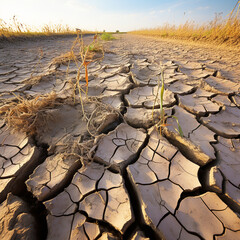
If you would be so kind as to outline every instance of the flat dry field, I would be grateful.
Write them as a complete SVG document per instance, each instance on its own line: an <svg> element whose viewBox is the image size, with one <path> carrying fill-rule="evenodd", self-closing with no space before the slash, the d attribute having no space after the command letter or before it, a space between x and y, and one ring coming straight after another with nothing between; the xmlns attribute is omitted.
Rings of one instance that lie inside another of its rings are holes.
<svg viewBox="0 0 240 240"><path fill-rule="evenodd" d="M85 69L78 70L75 62L60 57L71 49L74 37L62 37L0 43L0 213L0 239L47 239L52 240L81 239L152 239L183 240L212 239L221 240L240 239L240 66L239 52L233 49L204 45L177 42L133 35L119 34L116 40L104 43L105 54L103 60L88 64L88 95L81 93L80 99L75 77L80 73L80 88L86 92ZM156 126L160 117L159 80L162 72L164 68L164 87L163 106L168 119L160 134ZM183 137L176 130L178 126L172 115L176 116L182 129ZM85 36L84 40L89 43L93 37ZM13 132L12 127L19 130Z"/></svg>

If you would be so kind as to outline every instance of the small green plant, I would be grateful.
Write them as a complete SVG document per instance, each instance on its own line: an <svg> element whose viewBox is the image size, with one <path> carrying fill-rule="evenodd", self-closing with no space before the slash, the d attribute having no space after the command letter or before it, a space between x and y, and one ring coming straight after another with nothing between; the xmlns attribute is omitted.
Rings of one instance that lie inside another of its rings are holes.
<svg viewBox="0 0 240 240"><path fill-rule="evenodd" d="M112 35L112 34L104 32L101 36L101 39L105 41L110 41L115 39Z"/></svg>
<svg viewBox="0 0 240 240"><path fill-rule="evenodd" d="M159 130L160 135L162 135L162 128L168 126L168 125L166 122L168 118L173 118L176 120L178 127L178 129L175 128L175 129L179 134L182 138L183 136L183 132L180 125L177 117L172 115L170 116L166 116L165 113L164 106L163 108L164 94L165 89L164 82L164 70L162 66L161 75L161 83L160 80L160 76L158 79L158 84L157 93L154 102L152 114L152 117L153 119L154 109L159 96L159 92L160 94L160 120L156 125ZM161 89L160 87L161 84Z"/></svg>
<svg viewBox="0 0 240 240"><path fill-rule="evenodd" d="M99 42L99 39L98 34L95 34L93 42L89 44L90 45L84 47L83 51L86 52L88 49L88 52L92 52L96 53L101 52L103 51L102 46Z"/></svg>
<svg viewBox="0 0 240 240"><path fill-rule="evenodd" d="M88 51L91 52L98 52L99 50L99 48L100 46L94 43L92 43L87 47L85 47L84 51L86 51L88 47Z"/></svg>

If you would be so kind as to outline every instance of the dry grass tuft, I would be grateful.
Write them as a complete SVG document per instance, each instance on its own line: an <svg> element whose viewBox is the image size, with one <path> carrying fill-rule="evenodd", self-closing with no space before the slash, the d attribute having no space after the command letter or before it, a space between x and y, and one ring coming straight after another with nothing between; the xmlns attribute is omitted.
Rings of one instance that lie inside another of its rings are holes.
<svg viewBox="0 0 240 240"><path fill-rule="evenodd" d="M53 92L49 94L44 96L38 96L34 99L28 100L18 96L16 96L18 100L17 102L12 102L8 104L1 107L0 110L0 114L4 116L7 124L13 131L26 133L28 135L34 135L41 126L44 126L47 120L46 115L46 111L52 108L58 104L56 94Z"/></svg>
<svg viewBox="0 0 240 240"><path fill-rule="evenodd" d="M230 14L229 14L227 19L224 19L217 13L214 20L207 24L201 25L197 25L192 22L187 21L185 24L178 26L166 24L165 26L151 29L144 29L130 32L130 33L156 37L175 39L181 40L192 41L204 42L209 43L213 43L219 45L224 44L230 46L240 47L240 0L238 2Z"/></svg>
<svg viewBox="0 0 240 240"><path fill-rule="evenodd" d="M56 65L67 64L71 62L71 61L75 62L79 60L80 58L80 54L78 54L74 53L71 49L71 51L67 52L56 57L52 60L51 65Z"/></svg>

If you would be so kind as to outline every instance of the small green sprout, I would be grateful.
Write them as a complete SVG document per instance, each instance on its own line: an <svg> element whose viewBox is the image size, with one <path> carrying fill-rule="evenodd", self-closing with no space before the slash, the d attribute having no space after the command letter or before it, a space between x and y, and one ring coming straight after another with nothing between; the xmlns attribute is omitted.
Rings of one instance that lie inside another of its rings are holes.
<svg viewBox="0 0 240 240"><path fill-rule="evenodd" d="M172 115L170 116L165 116L165 111L163 105L163 101L165 88L164 83L164 70L162 66L161 73L161 90L160 87L160 76L158 79L158 84L157 93L154 102L152 113L152 117L153 119L154 110L157 99L158 99L159 91L160 89L160 120L157 124L158 129L159 127L160 135L162 135L162 128L168 126L166 123L167 118L173 118L176 120L178 127L178 129L175 128L175 129L181 137L183 137L183 133L182 129L180 125L177 117Z"/></svg>

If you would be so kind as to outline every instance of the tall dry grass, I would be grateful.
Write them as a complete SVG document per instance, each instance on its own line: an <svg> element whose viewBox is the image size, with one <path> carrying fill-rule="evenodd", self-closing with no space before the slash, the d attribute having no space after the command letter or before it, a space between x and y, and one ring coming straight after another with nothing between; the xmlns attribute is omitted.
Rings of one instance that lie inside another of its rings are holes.
<svg viewBox="0 0 240 240"><path fill-rule="evenodd" d="M150 29L146 29L138 30L130 32L130 33L135 34L158 37L175 39L184 40L198 41L211 43L218 44L226 44L230 46L235 46L240 47L240 1L239 0L228 17L224 19L220 14L216 14L215 19L207 24L198 25L193 22L188 21L184 24L178 26L166 24L165 26Z"/></svg>
<svg viewBox="0 0 240 240"><path fill-rule="evenodd" d="M45 24L41 29L37 29L28 25L22 23L18 20L16 16L12 16L14 17L8 22L5 22L4 20L0 18L0 40L3 39L8 39L16 37L24 37L39 36L60 35L76 34L76 29L74 29L67 25L57 24ZM92 33L96 33L95 32L84 30L81 31L82 34Z"/></svg>

